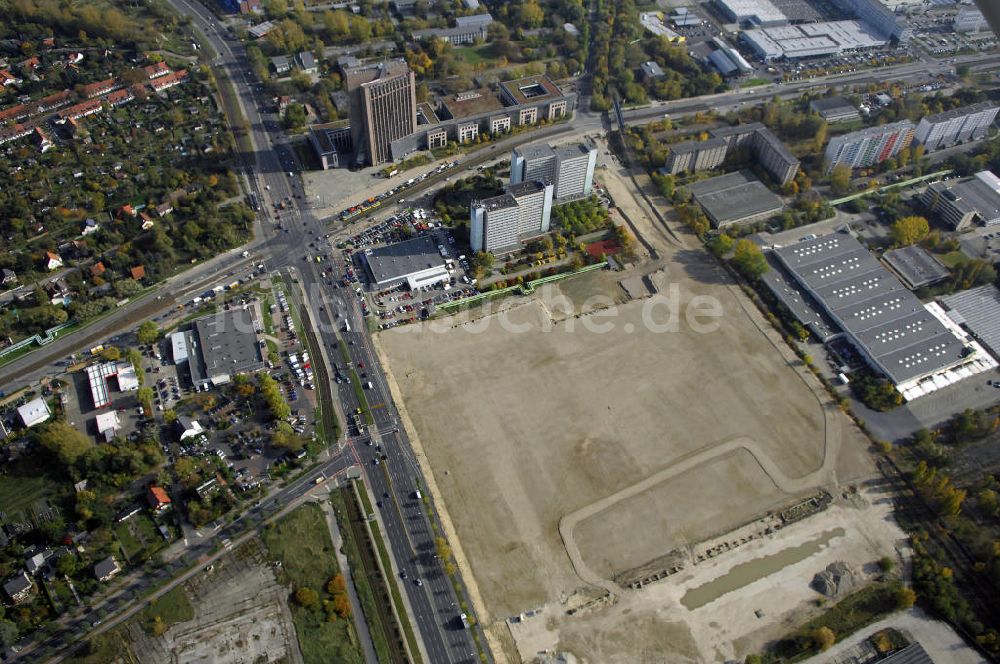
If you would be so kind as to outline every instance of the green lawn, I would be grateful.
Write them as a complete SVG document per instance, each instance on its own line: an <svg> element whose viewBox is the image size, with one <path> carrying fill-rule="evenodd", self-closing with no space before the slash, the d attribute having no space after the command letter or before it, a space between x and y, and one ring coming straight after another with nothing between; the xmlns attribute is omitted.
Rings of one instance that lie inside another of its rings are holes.
<svg viewBox="0 0 1000 664"><path fill-rule="evenodd" d="M790 635L773 643L762 661L800 661L816 652L815 645L810 637L813 632L822 626L832 630L838 641L891 613L902 608L898 603L898 593L902 585L900 581L891 581L872 584L847 596L832 606L823 614L811 620Z"/></svg>
<svg viewBox="0 0 1000 664"><path fill-rule="evenodd" d="M394 579L386 579L388 587L392 596L393 603L396 607L400 622L411 653L419 653L416 638L402 599L400 589ZM389 555L377 522L371 522L373 538L384 570L392 569ZM354 483L358 490L358 494L366 514L374 514L367 488L363 482L355 481ZM383 463L382 468L386 472L386 467Z"/></svg>
<svg viewBox="0 0 1000 664"><path fill-rule="evenodd" d="M16 513L30 506L36 501L43 498L52 493L54 488L46 478L37 475L27 476L21 475L17 476L3 475L0 479L0 508L10 517Z"/></svg>
<svg viewBox="0 0 1000 664"><path fill-rule="evenodd" d="M194 610L182 585L179 585L166 593L150 604L142 613L142 623L149 625L158 617L167 626L192 620L194 616Z"/></svg>
<svg viewBox="0 0 1000 664"><path fill-rule="evenodd" d="M763 78L752 78L747 80L740 83L740 88L747 88L766 85L771 81Z"/></svg>
<svg viewBox="0 0 1000 664"><path fill-rule="evenodd" d="M127 558L131 561L139 554L145 551L148 555L162 548L166 544L151 518L145 514L138 514L119 524L115 528L115 534L122 547Z"/></svg>
<svg viewBox="0 0 1000 664"><path fill-rule="evenodd" d="M969 258L960 250L935 255L937 259L946 266L950 268L954 268L958 265L969 260Z"/></svg>
<svg viewBox="0 0 1000 664"><path fill-rule="evenodd" d="M337 515L343 539L343 548L352 569L353 578L359 601L369 627L376 653L380 662L392 662L392 653L389 641L388 626L384 624L374 583L379 583L383 580L377 570L373 571L366 570L359 548L364 543L356 541L349 522L347 500L354 501L349 487L336 490L331 493L331 500Z"/></svg>
<svg viewBox="0 0 1000 664"><path fill-rule="evenodd" d="M109 662L122 662L126 664L133 664L138 661L131 651L122 626L86 641L86 646L62 660L67 664L105 664Z"/></svg>
<svg viewBox="0 0 1000 664"><path fill-rule="evenodd" d="M141 551L143 547L141 542L133 535L127 521L117 524L114 532L119 543L121 544L125 557L130 561Z"/></svg>
<svg viewBox="0 0 1000 664"><path fill-rule="evenodd" d="M297 509L264 531L262 537L271 559L281 561L282 575L292 591L301 587L309 587L324 597L326 584L339 571L324 514L316 504L307 504ZM292 600L290 604L302 655L306 664L345 663L364 662L352 620L339 619L335 622L328 622L323 610L302 608Z"/></svg>
<svg viewBox="0 0 1000 664"><path fill-rule="evenodd" d="M464 47L453 49L454 53L470 65L475 65L493 60L493 52L490 44L483 44L478 46Z"/></svg>

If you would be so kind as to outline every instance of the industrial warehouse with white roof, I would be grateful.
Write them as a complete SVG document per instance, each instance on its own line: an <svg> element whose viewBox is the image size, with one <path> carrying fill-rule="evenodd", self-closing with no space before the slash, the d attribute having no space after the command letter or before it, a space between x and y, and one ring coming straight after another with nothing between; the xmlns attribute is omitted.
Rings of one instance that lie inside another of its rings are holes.
<svg viewBox="0 0 1000 664"><path fill-rule="evenodd" d="M908 401L963 378L997 366L996 362L970 337L951 320L940 306L933 304L926 306L911 292L852 235L836 233L773 249L774 254L796 282L810 295L872 367L890 380Z"/></svg>
<svg viewBox="0 0 1000 664"><path fill-rule="evenodd" d="M373 280L380 288L400 285L405 282L411 289L434 284L449 278L444 257L430 236L423 236L375 249L367 250L364 254L364 258Z"/></svg>

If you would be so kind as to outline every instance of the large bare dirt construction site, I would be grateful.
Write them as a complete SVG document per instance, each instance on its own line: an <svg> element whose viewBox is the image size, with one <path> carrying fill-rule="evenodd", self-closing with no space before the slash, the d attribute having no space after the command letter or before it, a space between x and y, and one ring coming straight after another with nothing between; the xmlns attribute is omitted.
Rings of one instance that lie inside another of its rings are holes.
<svg viewBox="0 0 1000 664"><path fill-rule="evenodd" d="M512 620L521 655L527 660L543 649L567 649L587 662L640 661L644 653L674 653L664 661L711 661L733 651L733 645L712 645L720 630L700 629L695 615L669 593L651 591L697 571L700 579L717 560L736 565L761 542L803 543L783 535L803 523L822 524L836 513L824 551L858 544L856 520L866 521L869 507L840 506L836 488L872 474L863 438L755 309L702 251L680 250L633 274L596 273L547 286L530 298L505 301L492 316L479 311L381 333L376 341L416 443L459 539L457 549L471 568L486 623ZM794 607L762 601L762 621L751 611L747 630L721 631L749 648L750 635ZM885 528L875 543L861 537L866 561L891 552L897 533ZM721 316L686 317L693 307L705 312L715 301ZM672 309L680 315L678 325L668 325ZM614 304L609 310L587 314L588 309ZM604 294L587 305L583 299Z"/></svg>
<svg viewBox="0 0 1000 664"><path fill-rule="evenodd" d="M129 627L129 637L138 662L153 664L170 664L177 662L208 664L257 664L265 662L284 662L300 664L302 660L291 615L286 603L287 590L278 584L258 543L254 540L219 560L203 573L183 585L194 609L194 619L173 625L160 638L149 635L134 621Z"/></svg>

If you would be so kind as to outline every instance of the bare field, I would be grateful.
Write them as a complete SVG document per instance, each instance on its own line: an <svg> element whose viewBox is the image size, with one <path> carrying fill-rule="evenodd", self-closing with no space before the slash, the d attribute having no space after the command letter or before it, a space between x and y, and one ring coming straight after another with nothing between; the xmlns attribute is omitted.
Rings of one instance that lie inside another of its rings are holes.
<svg viewBox="0 0 1000 664"><path fill-rule="evenodd" d="M575 531L575 536L588 567L608 578L629 569L637 567L679 545L693 544L743 525L747 514L757 515L782 506L795 498L779 490L748 451L741 449L715 458L690 472L678 475L580 522ZM705 494L707 489L739 496L740 510L720 511L717 501L691 499Z"/></svg>
<svg viewBox="0 0 1000 664"><path fill-rule="evenodd" d="M133 649L140 662L153 664L178 662L212 664L256 664L260 662L284 662L300 664L302 660L291 615L286 604L287 590L279 585L256 543L250 543L215 563L212 569L186 583L185 589L195 609L195 619L170 627L161 638L149 636L135 624L129 630Z"/></svg>
<svg viewBox="0 0 1000 664"><path fill-rule="evenodd" d="M675 332L649 329L666 323L671 306L651 299L634 301L582 319L551 313L561 293L557 287L495 316L463 324L455 317L380 334L376 339L428 462L489 614L485 620L500 619L570 596L584 584L567 549L578 546L577 567L593 561L603 576L642 557L655 557L723 524L749 522L763 509L820 486L869 473L862 438L831 408L823 408L813 391L819 384L798 363L790 363L755 324L757 311L747 313L703 253L681 251L668 272L653 276L661 295L674 299L681 317ZM716 299L722 313L715 330L698 332L684 318L685 309L698 294ZM652 489L642 508L615 510L615 504ZM560 535L560 521L572 517L582 525L565 537ZM576 303L585 292L587 276L570 282ZM607 296L618 299L602 273L595 286ZM681 471L693 475L675 482L655 487ZM657 513L655 527L643 522L642 512ZM737 455L718 464L707 463L721 454ZM601 333L588 328L598 321L609 328Z"/></svg>

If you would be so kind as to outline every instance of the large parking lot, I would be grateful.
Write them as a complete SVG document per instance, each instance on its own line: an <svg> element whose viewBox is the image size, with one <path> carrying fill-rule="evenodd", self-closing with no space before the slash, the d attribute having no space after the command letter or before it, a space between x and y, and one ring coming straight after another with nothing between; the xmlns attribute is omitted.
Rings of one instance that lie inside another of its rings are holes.
<svg viewBox="0 0 1000 664"><path fill-rule="evenodd" d="M361 301L362 312L367 316L371 315L379 318L379 329L387 329L397 325L427 318L437 305L476 294L475 281L465 251L452 232L441 224L432 211L419 208L412 208L400 212L358 233L337 245L331 267L322 273L331 285L354 289ZM449 282L421 287L411 292L405 285L384 289L377 289L368 278L363 256L365 251L413 238L431 236L439 248L451 274Z"/></svg>

